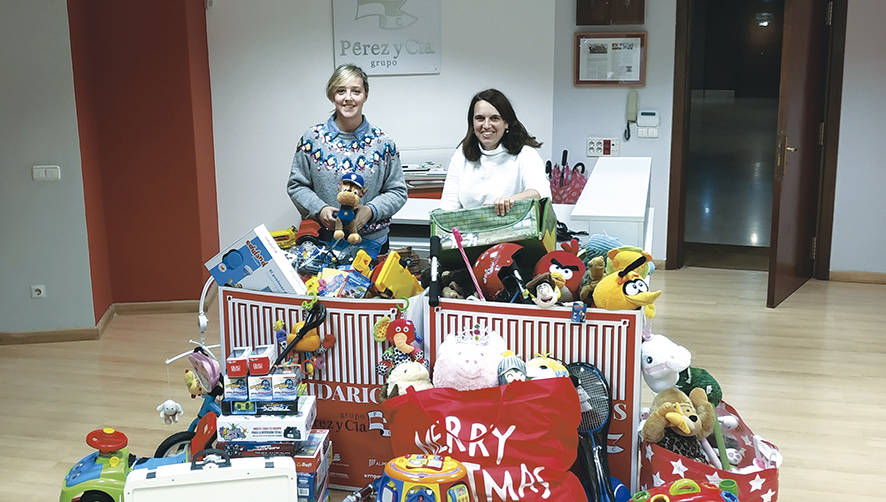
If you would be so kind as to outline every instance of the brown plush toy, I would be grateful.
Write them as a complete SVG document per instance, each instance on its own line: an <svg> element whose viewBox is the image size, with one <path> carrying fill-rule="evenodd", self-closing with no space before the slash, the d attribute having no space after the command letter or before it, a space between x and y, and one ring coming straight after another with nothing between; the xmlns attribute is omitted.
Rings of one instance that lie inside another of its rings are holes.
<svg viewBox="0 0 886 502"><path fill-rule="evenodd" d="M709 464L708 458L705 454L702 443L712 433L716 416L714 408L708 401L704 389L696 388L691 391L689 396L675 388L668 388L658 393L653 401L652 410L640 433L642 438L646 441L654 443L696 461Z"/></svg>
<svg viewBox="0 0 886 502"><path fill-rule="evenodd" d="M605 268L605 258L602 256L597 256L588 261L586 273L583 278L583 282L580 291L579 298L588 306L593 306L592 294L597 285L604 276Z"/></svg>
<svg viewBox="0 0 886 502"><path fill-rule="evenodd" d="M336 213L335 231L332 237L336 240L342 240L345 236L345 230L348 234L347 239L350 244L357 244L361 242L362 238L358 233L359 229L356 224L356 207L360 204L360 200L365 192L364 187L364 181L361 175L354 173L349 173L342 176L337 199L340 205L340 209Z"/></svg>

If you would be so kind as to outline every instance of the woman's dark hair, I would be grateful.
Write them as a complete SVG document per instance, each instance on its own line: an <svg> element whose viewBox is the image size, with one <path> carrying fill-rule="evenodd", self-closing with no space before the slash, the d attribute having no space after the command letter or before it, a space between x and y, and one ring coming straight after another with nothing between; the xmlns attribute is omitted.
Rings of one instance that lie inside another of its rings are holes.
<svg viewBox="0 0 886 502"><path fill-rule="evenodd" d="M501 140L503 146L511 155L517 155L525 144L535 148L539 147L543 144L529 134L523 125L517 118L514 110L509 100L503 93L496 89L486 89L475 94L470 103L467 114L467 132L461 143L463 154L467 160L476 161L480 160L480 151L479 142L474 132L473 125L474 106L480 100L485 101L492 105L499 113L508 126Z"/></svg>

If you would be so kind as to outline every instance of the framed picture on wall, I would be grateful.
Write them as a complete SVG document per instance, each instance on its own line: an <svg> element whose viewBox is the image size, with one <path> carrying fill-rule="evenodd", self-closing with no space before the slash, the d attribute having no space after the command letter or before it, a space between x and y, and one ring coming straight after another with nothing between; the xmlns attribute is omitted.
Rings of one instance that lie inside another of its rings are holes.
<svg viewBox="0 0 886 502"><path fill-rule="evenodd" d="M640 87L645 86L646 40L646 32L580 32L575 34L574 86L617 86Z"/></svg>

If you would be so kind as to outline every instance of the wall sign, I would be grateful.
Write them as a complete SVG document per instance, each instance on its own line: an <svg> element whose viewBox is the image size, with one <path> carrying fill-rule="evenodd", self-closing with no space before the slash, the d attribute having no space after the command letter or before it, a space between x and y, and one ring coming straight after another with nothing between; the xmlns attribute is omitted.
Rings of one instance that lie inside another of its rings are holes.
<svg viewBox="0 0 886 502"><path fill-rule="evenodd" d="M358 65L369 75L424 74L435 74L440 72L441 51L441 0L333 0L334 61L336 66L347 63Z"/></svg>

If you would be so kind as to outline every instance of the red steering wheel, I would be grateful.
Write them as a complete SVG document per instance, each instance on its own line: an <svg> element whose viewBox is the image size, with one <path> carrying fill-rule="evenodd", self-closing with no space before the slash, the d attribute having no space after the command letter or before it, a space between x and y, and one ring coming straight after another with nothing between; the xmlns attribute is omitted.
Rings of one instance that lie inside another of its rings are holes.
<svg viewBox="0 0 886 502"><path fill-rule="evenodd" d="M102 454L107 454L121 449L128 444L128 439L125 434L112 428L105 428L92 431L87 435L86 440L87 445L96 449Z"/></svg>

